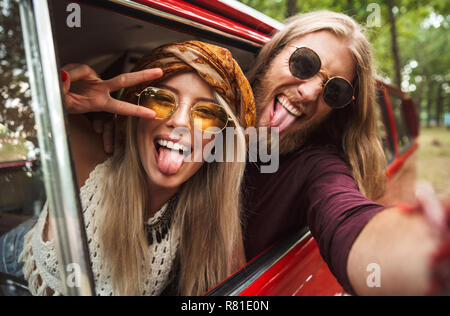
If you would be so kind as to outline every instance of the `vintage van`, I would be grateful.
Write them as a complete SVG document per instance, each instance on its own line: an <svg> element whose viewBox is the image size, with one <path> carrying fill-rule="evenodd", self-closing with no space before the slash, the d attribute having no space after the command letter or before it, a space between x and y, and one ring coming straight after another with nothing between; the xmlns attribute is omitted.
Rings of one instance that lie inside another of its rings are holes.
<svg viewBox="0 0 450 316"><path fill-rule="evenodd" d="M45 200L49 202L58 226L58 251L61 267L74 262L78 264L82 275L80 286L66 286L66 295L95 295L95 287L90 268L85 231L82 223L76 177L72 161L59 70L62 65L73 62L88 64L105 79L129 70L135 61L146 52L164 43L194 39L211 42L229 48L244 70L248 70L259 50L283 25L256 11L234 0L105 0L77 1L55 0L10 0L0 14L5 25L0 25L2 31L12 28L16 33L9 39L17 43L16 57L25 62L19 63L15 73L25 74L20 92L27 97L21 101L9 85L5 93L15 100L1 104L0 147L0 192L0 235L28 219L38 215ZM306 226L305 227L285 240L276 243L206 294L213 295L251 296L256 295L340 295L344 292L321 258L317 244ZM415 152L417 148L418 122L415 107L411 99L394 86L378 81L379 126L389 167L386 171L389 179L389 189L382 203L406 202L411 198L415 174ZM0 288L19 295L27 293L25 281L3 272L0 276ZM32 120L31 128L23 126L24 118ZM60 270L61 277L65 279L71 271ZM14 153L5 155L7 147Z"/></svg>

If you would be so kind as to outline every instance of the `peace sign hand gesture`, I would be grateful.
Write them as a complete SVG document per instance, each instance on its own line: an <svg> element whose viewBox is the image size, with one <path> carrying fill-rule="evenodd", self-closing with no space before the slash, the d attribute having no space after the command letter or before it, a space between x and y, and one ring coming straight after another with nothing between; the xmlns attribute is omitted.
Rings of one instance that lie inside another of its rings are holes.
<svg viewBox="0 0 450 316"><path fill-rule="evenodd" d="M132 73L125 73L108 80L104 80L100 79L93 69L86 65L76 64L70 64L63 67L62 76L65 99L68 112L72 114L81 114L91 112L106 112L126 116L134 116L151 119L156 118L156 113L153 111L144 107L115 99L111 97L110 93L122 89L160 78L163 74L162 70L158 68L144 70Z"/></svg>

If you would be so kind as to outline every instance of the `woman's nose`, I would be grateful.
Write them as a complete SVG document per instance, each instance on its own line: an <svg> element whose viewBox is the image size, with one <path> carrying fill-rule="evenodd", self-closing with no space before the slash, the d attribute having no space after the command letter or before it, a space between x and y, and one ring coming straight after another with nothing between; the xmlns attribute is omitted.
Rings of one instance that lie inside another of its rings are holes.
<svg viewBox="0 0 450 316"><path fill-rule="evenodd" d="M171 127L176 128L186 128L190 129L190 114L191 106L188 104L184 103L179 105L175 112L171 115L166 124Z"/></svg>

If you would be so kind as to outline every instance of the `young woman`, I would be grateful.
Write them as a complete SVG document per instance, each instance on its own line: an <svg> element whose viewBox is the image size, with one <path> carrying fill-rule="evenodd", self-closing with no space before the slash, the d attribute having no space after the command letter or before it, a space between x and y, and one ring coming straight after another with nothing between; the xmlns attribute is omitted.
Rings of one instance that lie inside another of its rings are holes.
<svg viewBox="0 0 450 316"><path fill-rule="evenodd" d="M245 138L241 129L255 124L255 110L252 92L238 65L227 50L200 42L187 42L162 46L138 62L134 73L122 75L108 81L101 81L88 66L72 65L64 67L63 79L66 102L69 113L81 113L106 110L118 114L134 115L123 120L120 127L121 142L112 157L107 160L83 116L73 116L70 120L72 141L81 199L97 295L160 295L170 281L170 274L176 271L176 291L183 295L200 295L218 283L244 262L240 216L240 195L245 159L237 162L205 162L204 152L215 145L217 150L246 152ZM20 258L25 262L23 271L33 295L61 295L63 286L58 276L58 266L54 245L53 229L46 206L37 223L25 237L24 249ZM225 137L227 125L236 127L234 144L215 142L219 135ZM120 101L111 98L109 92L126 87ZM193 144L201 144L201 156L195 149Z"/></svg>

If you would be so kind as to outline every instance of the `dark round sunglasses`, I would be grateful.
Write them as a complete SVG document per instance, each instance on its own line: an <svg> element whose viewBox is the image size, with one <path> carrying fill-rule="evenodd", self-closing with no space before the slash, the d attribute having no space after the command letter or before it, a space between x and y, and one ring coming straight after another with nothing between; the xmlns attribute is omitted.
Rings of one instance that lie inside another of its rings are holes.
<svg viewBox="0 0 450 316"><path fill-rule="evenodd" d="M354 89L351 83L343 77L336 76L330 77L325 70L322 69L322 63L320 58L316 52L306 47L299 47L291 56L289 62L289 67L292 74L295 77L302 80L310 79L319 73L323 74L328 78L324 81L323 88L323 97L325 102L334 109L340 109L345 107L355 100Z"/></svg>

